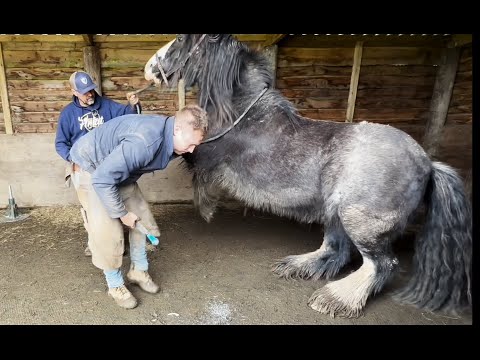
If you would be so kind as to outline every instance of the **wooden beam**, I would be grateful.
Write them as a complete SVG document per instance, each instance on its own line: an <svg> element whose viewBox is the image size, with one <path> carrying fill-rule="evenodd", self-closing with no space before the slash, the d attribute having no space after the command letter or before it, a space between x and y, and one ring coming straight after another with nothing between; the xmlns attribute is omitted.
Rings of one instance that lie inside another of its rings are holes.
<svg viewBox="0 0 480 360"><path fill-rule="evenodd" d="M363 48L363 41L358 41L355 46L353 64L349 91L349 95L347 108L346 115L346 122L352 122L353 118L356 100L358 84L362 58Z"/></svg>
<svg viewBox="0 0 480 360"><path fill-rule="evenodd" d="M23 35L17 34L15 35L0 35L0 42L73 42L88 43L90 35L92 43L115 42L168 42L175 38L176 34L128 34L124 35L110 34L67 34L45 35ZM266 42L268 36L272 34L233 34L239 41L258 42ZM275 42L275 37L270 39ZM274 34L277 35L284 35L282 34Z"/></svg>
<svg viewBox="0 0 480 360"><path fill-rule="evenodd" d="M6 134L13 134L13 129L11 117L10 106L8 94L8 88L7 84L5 67L3 57L3 49L1 41L0 44L0 93L2 104L4 121L5 125Z"/></svg>
<svg viewBox="0 0 480 360"><path fill-rule="evenodd" d="M91 75L92 79L97 85L96 91L100 95L102 95L102 89L101 66L101 61L99 52L96 46L87 46L83 48L84 62L84 67L85 71Z"/></svg>
<svg viewBox="0 0 480 360"><path fill-rule="evenodd" d="M472 34L455 34L451 36L451 40L453 41L454 46L459 47L472 43Z"/></svg>
<svg viewBox="0 0 480 360"><path fill-rule="evenodd" d="M266 47L277 44L278 42L284 38L287 34L267 34L266 37L266 41L265 39L264 46Z"/></svg>
<svg viewBox="0 0 480 360"><path fill-rule="evenodd" d="M181 110L185 105L186 98L185 97L185 84L184 79L180 79L178 82L178 110Z"/></svg>
<svg viewBox="0 0 480 360"><path fill-rule="evenodd" d="M88 46L92 46L94 44L93 39L93 35L91 34L83 34L82 36L85 42Z"/></svg>
<svg viewBox="0 0 480 360"><path fill-rule="evenodd" d="M430 105L430 117L427 122L426 128L423 141L423 145L425 149L431 156L435 155L438 149L438 145L441 139L444 125L446 120L457 71L459 59L460 49L452 44L451 47L445 48L442 53L441 60L437 73L434 85L433 93Z"/></svg>
<svg viewBox="0 0 480 360"><path fill-rule="evenodd" d="M0 35L0 42L84 42L83 35Z"/></svg>

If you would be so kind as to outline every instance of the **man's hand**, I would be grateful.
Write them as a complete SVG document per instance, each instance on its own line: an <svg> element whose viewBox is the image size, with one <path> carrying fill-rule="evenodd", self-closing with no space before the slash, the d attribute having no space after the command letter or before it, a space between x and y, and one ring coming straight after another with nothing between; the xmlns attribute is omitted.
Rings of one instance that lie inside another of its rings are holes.
<svg viewBox="0 0 480 360"><path fill-rule="evenodd" d="M136 105L139 101L139 99L136 93L134 92L128 92L126 95L127 99L129 103L132 107Z"/></svg>
<svg viewBox="0 0 480 360"><path fill-rule="evenodd" d="M139 219L137 215L131 212L129 212L124 216L119 218L121 219L122 223L131 228L135 228L135 222Z"/></svg>

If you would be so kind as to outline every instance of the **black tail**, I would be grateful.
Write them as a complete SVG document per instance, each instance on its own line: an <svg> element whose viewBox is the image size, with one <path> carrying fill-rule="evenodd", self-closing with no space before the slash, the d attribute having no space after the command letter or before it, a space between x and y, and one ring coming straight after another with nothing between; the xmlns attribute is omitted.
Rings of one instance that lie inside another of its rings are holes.
<svg viewBox="0 0 480 360"><path fill-rule="evenodd" d="M470 203L467 197L464 185L462 180L453 168L439 162L433 162L433 169L427 195L427 212L426 223L422 233L416 242L414 261L414 273L408 284L394 296L396 300L433 311L442 311L455 314L471 306L472 219Z"/></svg>

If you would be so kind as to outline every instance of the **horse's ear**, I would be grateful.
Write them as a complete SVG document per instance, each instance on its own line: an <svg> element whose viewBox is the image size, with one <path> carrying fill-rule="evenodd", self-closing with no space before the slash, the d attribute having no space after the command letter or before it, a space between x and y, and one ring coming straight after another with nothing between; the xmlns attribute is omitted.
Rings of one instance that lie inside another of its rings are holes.
<svg viewBox="0 0 480 360"><path fill-rule="evenodd" d="M218 42L219 38L220 40L221 34L208 34L208 41L211 42Z"/></svg>

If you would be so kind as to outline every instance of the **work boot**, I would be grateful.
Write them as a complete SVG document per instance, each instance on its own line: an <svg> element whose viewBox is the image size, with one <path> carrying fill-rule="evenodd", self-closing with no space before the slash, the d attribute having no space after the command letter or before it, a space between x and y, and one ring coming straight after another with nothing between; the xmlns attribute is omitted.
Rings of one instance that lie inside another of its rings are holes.
<svg viewBox="0 0 480 360"><path fill-rule="evenodd" d="M127 279L132 283L139 285L143 290L149 293L157 293L160 289L158 285L154 283L154 282L150 276L147 271L142 271L134 269L133 264L127 274Z"/></svg>
<svg viewBox="0 0 480 360"><path fill-rule="evenodd" d="M122 286L114 288L109 288L108 293L115 301L119 306L128 309L132 309L136 307L137 305L137 300L132 294L126 287L127 286L123 285Z"/></svg>

